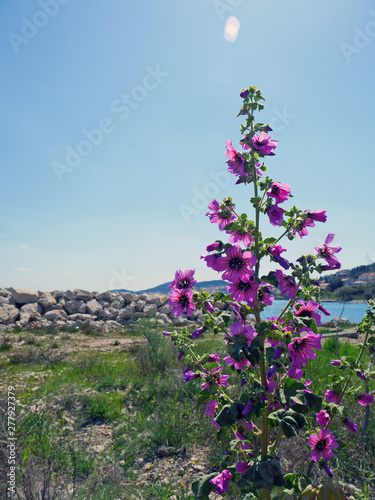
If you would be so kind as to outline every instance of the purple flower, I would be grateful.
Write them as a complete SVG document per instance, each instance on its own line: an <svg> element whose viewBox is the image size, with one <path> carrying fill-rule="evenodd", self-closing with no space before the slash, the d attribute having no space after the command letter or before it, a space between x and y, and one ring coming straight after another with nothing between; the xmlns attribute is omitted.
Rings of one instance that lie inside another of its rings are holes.
<svg viewBox="0 0 375 500"><path fill-rule="evenodd" d="M214 491L215 493L222 494L227 492L229 480L233 477L229 470L223 470L221 473L212 479L208 481L216 486L216 487Z"/></svg>
<svg viewBox="0 0 375 500"><path fill-rule="evenodd" d="M290 300L291 299L295 299L298 287L293 278L293 277L285 275L280 269L275 272L275 276L278 280L281 288L282 294L287 294Z"/></svg>
<svg viewBox="0 0 375 500"><path fill-rule="evenodd" d="M186 383L192 380L200 377L200 375L198 373L191 371L189 366L187 366L183 372L184 380L185 384Z"/></svg>
<svg viewBox="0 0 375 500"><path fill-rule="evenodd" d="M291 366L295 368L301 368L301 365L306 365L309 358L310 359L316 359L316 354L312 349L317 349L321 350L322 348L321 344L322 334L317 334L310 332L302 337L296 338L290 343L288 345L290 356L292 360Z"/></svg>
<svg viewBox="0 0 375 500"><path fill-rule="evenodd" d="M307 228L307 227L311 227L315 226L314 220L310 219L298 218L295 226L293 229L293 234L299 233L298 234L301 238L308 235L309 234Z"/></svg>
<svg viewBox="0 0 375 500"><path fill-rule="evenodd" d="M229 242L232 243L242 242L246 248L247 247L249 246L255 241L246 229L235 229L231 234L229 238ZM230 233L229 229L225 232Z"/></svg>
<svg viewBox="0 0 375 500"><path fill-rule="evenodd" d="M323 410L320 411L320 412L316 414L316 419L319 425L323 428L324 428L329 424L330 420L330 414L327 412Z"/></svg>
<svg viewBox="0 0 375 500"><path fill-rule="evenodd" d="M245 278L253 273L251 266L254 266L257 262L257 260L253 254L248 251L242 252L240 245L235 245L228 248L226 257L220 257L217 262L217 267L219 271L224 271L222 278L231 282L237 282Z"/></svg>
<svg viewBox="0 0 375 500"><path fill-rule="evenodd" d="M351 421L346 418L343 421L344 425L353 433L356 433L358 430L358 425Z"/></svg>
<svg viewBox="0 0 375 500"><path fill-rule="evenodd" d="M278 141L276 140L272 140L270 136L264 132L261 132L259 136L256 133L252 138L254 149L256 150L261 154L266 156L270 156L274 155L273 150L277 147Z"/></svg>
<svg viewBox="0 0 375 500"><path fill-rule="evenodd" d="M196 281L194 278L194 274L195 270L185 270L187 271L178 270L175 274L175 278L170 284L167 288L172 288L178 290L185 289L189 289L193 287L196 283Z"/></svg>
<svg viewBox="0 0 375 500"><path fill-rule="evenodd" d="M183 351L179 351L178 356L178 360L180 360L185 354L185 352Z"/></svg>
<svg viewBox="0 0 375 500"><path fill-rule="evenodd" d="M242 412L242 415L246 416L249 412L254 404L254 400L252 399L249 400L249 401Z"/></svg>
<svg viewBox="0 0 375 500"><path fill-rule="evenodd" d="M272 304L274 300L274 296L270 293L271 285L267 284L269 283L262 282L257 292L258 298L261 303L265 305L270 305Z"/></svg>
<svg viewBox="0 0 375 500"><path fill-rule="evenodd" d="M281 253L285 252L286 250L285 248L280 245L271 245L268 247L268 251L272 256L274 261L280 264L285 270L289 269L289 262L285 259L281 257Z"/></svg>
<svg viewBox="0 0 375 500"><path fill-rule="evenodd" d="M301 369L299 369L292 367L288 370L287 376L292 379L299 380L301 379L304 373L305 372Z"/></svg>
<svg viewBox="0 0 375 500"><path fill-rule="evenodd" d="M314 434L310 435L307 443L312 449L310 454L310 458L317 463L321 457L328 462L332 456L332 449L338 448L339 446L335 439L335 436L331 435L331 431L327 430L321 429L318 436Z"/></svg>
<svg viewBox="0 0 375 500"><path fill-rule="evenodd" d="M357 402L363 406L366 406L374 403L374 396L365 394L359 396Z"/></svg>
<svg viewBox="0 0 375 500"><path fill-rule="evenodd" d="M280 368L278 364L273 365L268 371L266 375L268 377L266 378L271 378L278 370Z"/></svg>
<svg viewBox="0 0 375 500"><path fill-rule="evenodd" d="M285 210L276 204L271 206L266 209L266 212L269 218L270 224L274 226L281 226L281 224L283 220L283 215L285 211Z"/></svg>
<svg viewBox="0 0 375 500"><path fill-rule="evenodd" d="M209 252L210 252L221 249L223 243L216 241L215 242L207 246L206 251Z"/></svg>
<svg viewBox="0 0 375 500"><path fill-rule="evenodd" d="M240 97L244 99L247 97L248 97L249 93L250 92L246 89L244 90L242 90L240 94Z"/></svg>
<svg viewBox="0 0 375 500"><path fill-rule="evenodd" d="M212 254L212 255L201 256L201 260L202 259L206 262L207 266L212 268L213 270L218 271L217 265L218 263L218 259L221 258L220 255L216 254Z"/></svg>
<svg viewBox="0 0 375 500"><path fill-rule="evenodd" d="M191 337L194 339L195 339L201 336L207 329L207 327L203 326L195 330L191 333Z"/></svg>
<svg viewBox="0 0 375 500"><path fill-rule="evenodd" d="M236 217L233 212L230 208L225 206L221 208L219 203L215 198L207 207L212 211L205 214L209 217L211 223L218 223L220 231L223 231L228 224L233 221Z"/></svg>
<svg viewBox="0 0 375 500"><path fill-rule="evenodd" d="M172 332L166 331L162 331L162 334L166 337L170 337L172 334Z"/></svg>
<svg viewBox="0 0 375 500"><path fill-rule="evenodd" d="M219 425L215 420L215 413L218 406L218 402L215 400L213 400L206 404L207 408L205 412L208 415L212 417L210 421L211 424L214 425L219 431L220 427Z"/></svg>
<svg viewBox="0 0 375 500"><path fill-rule="evenodd" d="M270 188L267 192L267 196L275 198L277 204L281 203L285 201L289 198L290 192L290 186L286 184L281 184L275 181L276 182L273 182Z"/></svg>
<svg viewBox="0 0 375 500"><path fill-rule="evenodd" d="M340 360L331 360L331 365L335 367L341 367L342 361Z"/></svg>
<svg viewBox="0 0 375 500"><path fill-rule="evenodd" d="M331 312L329 311L320 304L318 309L325 315L328 316L332 315L331 314Z"/></svg>
<svg viewBox="0 0 375 500"><path fill-rule="evenodd" d="M202 385L202 390L204 390L209 387L215 382L218 387L224 386L228 386L228 381L229 375L221 375L222 367L216 367L211 370L207 371L207 373L203 374L206 380ZM210 374L211 376L210 380L207 381L207 378Z"/></svg>
<svg viewBox="0 0 375 500"><path fill-rule="evenodd" d="M341 266L338 260L334 255L334 254L339 252L341 251L341 247L330 247L329 244L333 241L334 237L334 234L330 233L329 233L325 241L321 247L315 247L315 249L321 257L323 257L327 262L331 270L334 266L340 265L341 268Z"/></svg>
<svg viewBox="0 0 375 500"><path fill-rule="evenodd" d="M328 466L325 462L322 462L322 467L325 471L328 476L328 477L332 478L333 477L333 473L332 472Z"/></svg>
<svg viewBox="0 0 375 500"><path fill-rule="evenodd" d="M297 304L293 306L294 311L294 315L297 317L307 318L311 318L315 319L317 326L321 325L321 315L316 312L319 308L319 303L315 303L310 300L305 304L303 300L299 300Z"/></svg>
<svg viewBox="0 0 375 500"><path fill-rule="evenodd" d="M236 464L236 472L243 474L249 469L250 465L250 463L244 462L238 462L240 463Z"/></svg>
<svg viewBox="0 0 375 500"><path fill-rule="evenodd" d="M215 312L215 308L210 302L206 302L204 306L205 306L205 308L209 313L213 314Z"/></svg>
<svg viewBox="0 0 375 500"><path fill-rule="evenodd" d="M224 361L230 366L234 365L235 369L238 370L243 370L247 367L245 366L252 366L250 361L245 357L240 357L240 361L239 362L234 359L229 355L228 356L224 358Z"/></svg>
<svg viewBox="0 0 375 500"><path fill-rule="evenodd" d="M328 402L334 403L337 404L339 403L341 393L334 390L327 390L325 394L325 396ZM341 404L342 404L341 400L340 403Z"/></svg>
<svg viewBox="0 0 375 500"><path fill-rule="evenodd" d="M170 294L170 298L169 305L172 307L174 315L177 317L181 315L185 312L189 317L195 309L195 305L192 301L193 293L191 290L183 289L179 290L173 289Z"/></svg>
<svg viewBox="0 0 375 500"><path fill-rule="evenodd" d="M366 376L364 375L363 371L358 370L356 373L358 377L365 381L367 380Z"/></svg>
<svg viewBox="0 0 375 500"><path fill-rule="evenodd" d="M229 158L228 167L228 171L233 174L237 176L246 177L247 173L245 171L243 167L245 163L245 159L243 155L237 151L232 145L232 141L226 141L227 151L226 149L225 155Z"/></svg>
<svg viewBox="0 0 375 500"><path fill-rule="evenodd" d="M315 221L324 222L322 223L326 222L327 218L326 211L321 209L314 211L305 211L306 214L307 212L308 219L311 219Z"/></svg>
<svg viewBox="0 0 375 500"><path fill-rule="evenodd" d="M247 325L242 321L239 322L231 325L230 327L230 331L229 335L232 337L237 335L243 338L250 347L252 341L257 335L257 334L251 325Z"/></svg>
<svg viewBox="0 0 375 500"><path fill-rule="evenodd" d="M251 279L251 276L246 276L236 283L231 283L226 287L228 292L232 294L232 298L240 302L244 301L248 303L248 305L252 306L256 298L257 292L259 285L258 283Z"/></svg>
<svg viewBox="0 0 375 500"><path fill-rule="evenodd" d="M220 358L218 354L210 354L208 358L208 362L219 362L220 360Z"/></svg>

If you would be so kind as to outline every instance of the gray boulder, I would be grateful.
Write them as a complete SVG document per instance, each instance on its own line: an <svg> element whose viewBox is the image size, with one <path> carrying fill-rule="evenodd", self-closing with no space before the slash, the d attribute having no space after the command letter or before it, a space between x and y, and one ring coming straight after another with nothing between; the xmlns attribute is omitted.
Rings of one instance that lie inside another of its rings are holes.
<svg viewBox="0 0 375 500"><path fill-rule="evenodd" d="M96 296L96 300L98 301L102 300L104 301L111 302L112 298L112 292L108 291L106 291L104 292L98 293Z"/></svg>
<svg viewBox="0 0 375 500"><path fill-rule="evenodd" d="M75 289L73 293L76 300L80 300L87 301L91 300L93 298L94 294L88 291L79 289Z"/></svg>
<svg viewBox="0 0 375 500"><path fill-rule="evenodd" d="M68 317L67 313L63 310L49 310L51 311L47 311L43 316L43 319L45 319L49 321L63 321L67 319Z"/></svg>
<svg viewBox="0 0 375 500"><path fill-rule="evenodd" d="M44 310L46 310L52 306L56 305L56 299L51 292L46 291L45 293L44 291L39 293L38 304L40 304Z"/></svg>
<svg viewBox="0 0 375 500"><path fill-rule="evenodd" d="M96 316L102 310L102 306L98 303L96 299L92 299L86 303L86 309L88 314L94 315Z"/></svg>
<svg viewBox="0 0 375 500"><path fill-rule="evenodd" d="M64 307L68 314L73 314L78 313L85 314L86 312L86 303L82 300L73 300L69 301L66 301Z"/></svg>
<svg viewBox="0 0 375 500"><path fill-rule="evenodd" d="M4 304L0 305L0 323L3 324L7 325L13 323L17 320L19 316L19 312L18 308L13 305L7 304Z"/></svg>
<svg viewBox="0 0 375 500"><path fill-rule="evenodd" d="M22 304L33 303L38 301L38 292L28 290L24 289L17 289L13 294L13 298L17 304Z"/></svg>

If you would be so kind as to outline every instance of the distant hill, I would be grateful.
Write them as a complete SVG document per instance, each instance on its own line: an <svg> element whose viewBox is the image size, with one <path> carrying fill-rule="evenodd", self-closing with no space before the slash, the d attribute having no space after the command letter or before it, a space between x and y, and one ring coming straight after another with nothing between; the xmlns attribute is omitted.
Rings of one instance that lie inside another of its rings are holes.
<svg viewBox="0 0 375 500"><path fill-rule="evenodd" d="M205 281L197 282L194 287L195 289L200 290L202 287L206 292L211 293L217 291L221 291L226 292L226 286L228 283L227 281L219 280L213 280L209 281ZM169 294L171 290L168 286L169 286L170 282L167 282L152 288L137 291L133 291L124 289L120 289L112 290L110 291L123 292L129 292L137 294L148 293L158 293Z"/></svg>

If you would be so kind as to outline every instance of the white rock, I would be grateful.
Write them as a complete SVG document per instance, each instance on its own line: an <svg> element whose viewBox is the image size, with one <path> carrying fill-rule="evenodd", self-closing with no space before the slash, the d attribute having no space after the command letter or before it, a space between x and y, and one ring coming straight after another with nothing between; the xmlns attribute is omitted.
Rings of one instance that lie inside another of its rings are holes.
<svg viewBox="0 0 375 500"><path fill-rule="evenodd" d="M0 306L0 323L5 324L9 324L13 323L17 320L19 316L19 312L18 308L12 305L4 304Z"/></svg>
<svg viewBox="0 0 375 500"><path fill-rule="evenodd" d="M14 291L13 297L14 299L17 304L22 304L33 303L38 301L38 292L22 289L18 289Z"/></svg>
<svg viewBox="0 0 375 500"><path fill-rule="evenodd" d="M73 293L76 300L81 300L88 301L92 299L94 294L88 291L79 289L75 289Z"/></svg>
<svg viewBox="0 0 375 500"><path fill-rule="evenodd" d="M138 312L142 312L147 303L145 300L138 300L135 304L135 310Z"/></svg>
<svg viewBox="0 0 375 500"><path fill-rule="evenodd" d="M143 312L149 317L154 315L156 313L157 309L157 305L153 303L149 304L147 304L144 308Z"/></svg>
<svg viewBox="0 0 375 500"><path fill-rule="evenodd" d="M102 306L98 303L96 299L89 300L86 304L87 313L90 314L97 316L96 315L102 310Z"/></svg>
<svg viewBox="0 0 375 500"><path fill-rule="evenodd" d="M62 321L67 319L68 317L67 313L65 311L61 310L49 310L51 311L47 311L43 316L43 319L47 319L49 321L53 321L58 320Z"/></svg>
<svg viewBox="0 0 375 500"><path fill-rule="evenodd" d="M100 301L101 300L109 302L111 302L112 298L112 292L108 291L104 291L106 292L98 293L96 296L96 300Z"/></svg>
<svg viewBox="0 0 375 500"><path fill-rule="evenodd" d="M56 300L52 293L47 291L45 292L39 292L38 304L40 304L43 308L45 310L56 304Z"/></svg>

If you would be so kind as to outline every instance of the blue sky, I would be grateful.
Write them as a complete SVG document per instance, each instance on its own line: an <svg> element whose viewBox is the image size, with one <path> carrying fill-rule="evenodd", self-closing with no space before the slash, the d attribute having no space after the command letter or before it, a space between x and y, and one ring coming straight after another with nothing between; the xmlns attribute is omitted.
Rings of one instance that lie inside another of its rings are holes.
<svg viewBox="0 0 375 500"><path fill-rule="evenodd" d="M225 139L238 146L240 119L235 117L240 106L239 90L256 84L267 98L267 108L258 118L274 127L273 138L280 140L275 157L268 159L269 176L292 187L293 203L304 209L326 209L329 220L311 229L310 236L287 246L290 259L321 244L329 232L336 234L334 243L344 248L338 256L344 269L367 263L367 255L375 261L375 238L373 215L375 211L373 143L374 137L375 8L371 0L347 0L304 2L293 0L260 2L251 0L166 0L134 2L121 0L81 2L77 0L1 1L0 57L3 70L0 79L2 99L1 127L0 242L0 286L47 290L77 288L100 290L111 288L143 289L171 280L176 269L196 268L198 280L217 279L217 273L205 267L200 259L207 245L221 236L205 215L209 201L232 195L240 211L248 211L252 186L234 186L235 179L226 172ZM227 18L236 17L240 24L237 40L228 43L223 36Z"/></svg>

